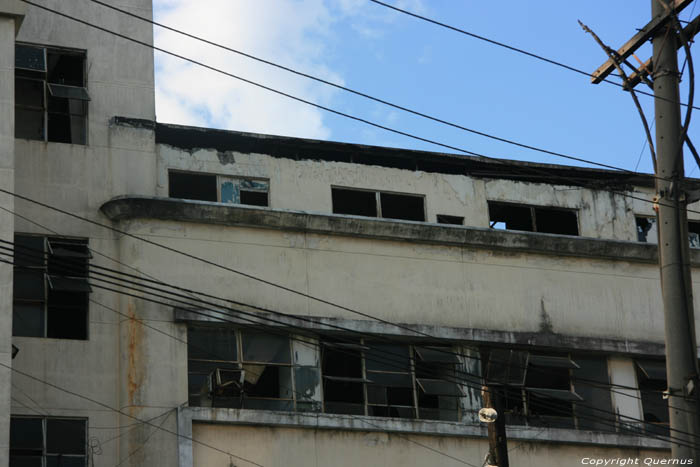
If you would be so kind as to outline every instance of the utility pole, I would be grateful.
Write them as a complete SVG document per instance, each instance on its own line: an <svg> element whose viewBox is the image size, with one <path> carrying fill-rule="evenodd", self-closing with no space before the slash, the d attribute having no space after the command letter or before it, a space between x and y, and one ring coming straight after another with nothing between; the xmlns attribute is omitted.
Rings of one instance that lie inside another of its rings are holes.
<svg viewBox="0 0 700 467"><path fill-rule="evenodd" d="M684 445L672 441L672 456L677 459L692 459L696 462L700 461L700 450L697 446L700 433L700 416L698 404L698 367L690 265L687 214L687 202L684 190L684 168L682 152L679 80L676 45L678 39L673 22L669 20L653 34L653 79L655 106L657 167L656 171L658 246L661 281L665 318L665 334L668 394L671 436ZM664 6L659 0L652 0L652 18L666 14Z"/></svg>
<svg viewBox="0 0 700 467"><path fill-rule="evenodd" d="M486 385L482 387L482 400L485 407L479 412L480 420L487 423L489 446L489 451L484 465L498 467L509 467L506 432L505 417L503 411L502 394L492 385L490 386Z"/></svg>
<svg viewBox="0 0 700 467"><path fill-rule="evenodd" d="M625 89L630 90L651 70L655 102L656 142L656 192L659 262L665 321L666 358L671 445L673 459L691 459L696 463L700 462L700 393L698 374L697 347L692 294L687 215L687 198L682 151L683 141L680 105L678 62L676 50L680 47L677 16L680 11L690 4L691 0L652 0L652 20L641 29L592 74L592 82L597 84L618 67L650 38L653 44L653 57L642 65L629 79L625 78ZM697 18L682 31L687 41L698 31L699 19ZM692 193L693 199L699 199L696 193Z"/></svg>

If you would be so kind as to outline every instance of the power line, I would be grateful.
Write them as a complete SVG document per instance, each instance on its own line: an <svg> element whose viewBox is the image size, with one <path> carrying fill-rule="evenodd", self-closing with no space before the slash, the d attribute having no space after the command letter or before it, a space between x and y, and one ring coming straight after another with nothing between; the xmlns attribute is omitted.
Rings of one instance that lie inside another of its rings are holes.
<svg viewBox="0 0 700 467"><path fill-rule="evenodd" d="M137 296L101 286L95 284L91 284L99 288L101 288L125 295L130 296L144 300L150 301L166 305L165 303L146 298L142 296ZM617 426L613 423L607 423L601 422L599 418L595 418L583 416L579 414L576 416L581 419L586 419L593 420L599 423L615 428ZM586 408L586 407L599 412L605 413L609 415L616 415L612 412L608 411L585 405L586 404L576 403L580 406ZM633 418L634 417L623 416L617 413L617 415L631 420L637 422L646 423L642 420ZM472 384L466 383L457 383L463 385L461 386L476 387ZM461 373L469 374L473 376L481 378L481 376L463 372ZM542 407L551 409L551 407L547 407L541 404ZM217 311L217 313L226 314L220 311ZM537 405L531 401L531 405ZM451 382L455 381L445 380ZM677 430L673 430L676 431L681 431Z"/></svg>
<svg viewBox="0 0 700 467"><path fill-rule="evenodd" d="M537 147L477 130L430 115L368 94L294 69L215 42L130 12L99 0L89 0L95 3L123 14L201 42L245 57L324 84L370 100L429 120L480 136L526 149L558 157L626 172L635 173L623 168L606 164L594 162L578 157L563 153Z"/></svg>
<svg viewBox="0 0 700 467"><path fill-rule="evenodd" d="M590 73L585 71L540 55L529 52L525 50L475 34L465 30L409 11L384 2L379 0L368 0L374 3L401 13L421 20L453 31L504 48L571 71L590 77L595 77ZM647 92L641 91L636 92L657 99L678 103L684 106L688 106L688 104L663 98ZM616 82L605 79L604 82L620 87L624 89L624 85ZM691 106L692 108L700 110L700 107Z"/></svg>
<svg viewBox="0 0 700 467"><path fill-rule="evenodd" d="M92 403L106 409L132 419L140 423L153 427L157 429L184 439L226 455L230 456L242 461L258 467L266 467L261 464L216 447L193 438L173 431L154 424L151 421L142 419L107 404L65 388L25 372L6 364L0 362L0 366L4 367L13 372L57 390Z"/></svg>

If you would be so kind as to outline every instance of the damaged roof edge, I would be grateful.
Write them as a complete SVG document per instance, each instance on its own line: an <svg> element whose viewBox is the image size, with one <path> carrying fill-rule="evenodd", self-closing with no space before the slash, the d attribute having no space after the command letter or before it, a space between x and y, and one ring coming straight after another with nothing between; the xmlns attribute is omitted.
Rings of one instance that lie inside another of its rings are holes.
<svg viewBox="0 0 700 467"><path fill-rule="evenodd" d="M293 231L384 240L525 252L548 255L592 258L653 264L658 262L657 246L653 244L527 232L503 231L486 228L453 226L416 222L272 209L210 202L142 196L123 196L112 199L101 206L101 211L112 221L139 219L151 219ZM691 261L694 266L700 265L700 251L692 250Z"/></svg>
<svg viewBox="0 0 700 467"><path fill-rule="evenodd" d="M654 187L654 177L650 174L639 174L621 171L529 162L455 154L386 147L233 131L162 123L126 117L112 117L112 124L140 128L152 127L155 131L156 143L170 146L188 151L199 149L212 149L220 152L231 151L248 154L254 153L296 160L318 160L380 166L415 171L465 175L485 178L519 180L552 184L553 180L561 179L560 185L597 187L601 189L613 187L620 189L632 187ZM700 180L692 179L696 183L700 189Z"/></svg>

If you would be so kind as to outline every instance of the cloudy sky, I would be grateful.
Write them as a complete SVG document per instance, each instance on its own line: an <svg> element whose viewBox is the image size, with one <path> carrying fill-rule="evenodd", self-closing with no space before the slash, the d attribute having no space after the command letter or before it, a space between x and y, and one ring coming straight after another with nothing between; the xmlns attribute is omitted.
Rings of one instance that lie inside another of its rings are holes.
<svg viewBox="0 0 700 467"><path fill-rule="evenodd" d="M582 76L412 18L365 0L154 0L155 20L221 44L372 95L477 130L575 156L632 169L651 171L649 152L643 152L644 132L630 96L616 87L604 84L595 86ZM444 149L361 124L303 104L172 57L156 53L157 113L158 121L227 129L440 151ZM595 0L579 2L504 0L500 2L431 0L387 0L394 5L592 72L606 57L590 36L582 32L576 21L581 18L615 49L650 19L649 2L635 2L633 9L628 0ZM159 46L289 94L390 127L491 156L554 163L572 162L504 144L427 121L255 61L155 28L155 42ZM652 99L641 95L649 120L653 119ZM646 46L637 56L645 61L651 49ZM689 19L694 5L685 10L682 19Z"/></svg>

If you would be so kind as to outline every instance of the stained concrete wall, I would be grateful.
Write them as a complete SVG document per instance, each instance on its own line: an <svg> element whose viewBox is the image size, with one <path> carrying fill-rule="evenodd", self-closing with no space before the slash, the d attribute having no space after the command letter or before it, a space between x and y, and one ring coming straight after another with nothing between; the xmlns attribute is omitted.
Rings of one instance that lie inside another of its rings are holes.
<svg viewBox="0 0 700 467"><path fill-rule="evenodd" d="M15 34L22 18L23 8L18 2L0 1L0 187L5 190L14 191L15 156L14 149L14 48ZM0 427L0 466L7 465L9 457L9 416L11 399L11 384L12 376L10 367L12 363L11 349L12 335L12 265L0 262L0 365ZM14 198L5 194L0 194L0 239L4 241L12 241L14 229L14 218L11 213L15 208Z"/></svg>
<svg viewBox="0 0 700 467"><path fill-rule="evenodd" d="M435 465L447 467L469 465L482 465L488 446L487 440L458 437L444 437L375 432L350 432L289 428L234 426L195 423L193 427L193 437L201 443L193 443L193 465L221 466L234 465L238 467L261 465L268 467L354 467L359 465L393 467L405 467ZM643 465L644 458L659 459L668 458L668 453L641 449L604 448L593 446L574 446L509 440L509 464L525 467L554 467L581 466L583 458L639 458L639 465Z"/></svg>
<svg viewBox="0 0 700 467"><path fill-rule="evenodd" d="M150 451L134 453L125 465L175 465L177 456L176 437L151 435L152 427L137 424L132 417L148 419L163 414L152 422L172 431L176 430L173 407L185 401L181 393L164 389L162 381L172 381L167 374L143 372L143 368L156 368L163 360L184 361L181 344L161 333L184 337L174 324L166 322L139 322L129 318L139 315L141 305L96 288L90 297L88 341L15 337L11 341L21 349L13 364L17 369L106 405L101 406L18 374L12 377L12 414L86 417L89 426L90 466L114 466L146 441L160 456L157 463ZM113 116L122 115L151 120L155 120L153 57L152 50L30 6L17 40L40 45L86 50L87 88L91 98L88 107L88 138L86 146L14 139L14 130L8 130L17 160L14 175L2 188L10 187L13 179L17 193L99 222L110 223L99 211L99 206L110 198L126 192L153 194L156 188L154 132L142 128L116 127L110 122ZM29 220L18 219L14 228L1 217L2 238L12 239L12 232L86 237L93 252L92 264L119 269L119 245L113 232L26 202L16 202L16 212ZM47 6L148 43L152 42L152 26L86 0L66 1L50 0L41 3ZM151 17L151 0L124 0L110 3L142 16ZM14 66L12 56L2 52L0 86L3 90L13 82ZM0 294L3 316L12 312L11 297L2 290ZM3 35L0 39L3 48L14 48ZM4 320L0 328L9 333L11 328ZM14 115L14 99L6 103ZM4 134L7 119L0 118ZM0 378L0 387L10 381ZM11 340L0 339L3 346ZM114 410L120 410L126 415L120 416Z"/></svg>

